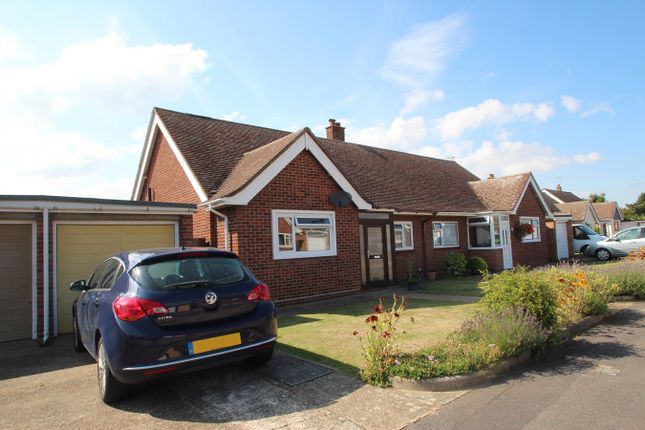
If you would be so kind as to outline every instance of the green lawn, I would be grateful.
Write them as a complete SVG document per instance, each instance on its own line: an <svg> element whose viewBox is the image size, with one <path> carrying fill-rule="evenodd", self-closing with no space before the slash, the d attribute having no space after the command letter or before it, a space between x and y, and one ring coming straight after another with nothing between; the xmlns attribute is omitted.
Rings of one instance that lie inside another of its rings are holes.
<svg viewBox="0 0 645 430"><path fill-rule="evenodd" d="M354 331L364 332L367 327L364 321L371 311L375 302L370 299L362 299L357 297L357 301L352 304L284 317L280 317L278 322L279 330L278 349L315 361L332 366L349 373L356 373L362 360L359 339L353 335ZM477 304L467 304L415 298L408 301L407 308L403 313L399 328L406 331L399 339L399 346L402 351L412 351L443 339L449 332L457 328L476 308ZM384 303L392 303L390 298ZM414 323L410 322L410 317L414 318Z"/></svg>
<svg viewBox="0 0 645 430"><path fill-rule="evenodd" d="M481 280L481 275L472 275L474 276L453 277L449 277L430 282L425 280L421 281L420 286L420 291L435 294L474 296L481 297L484 295L484 291L479 287L479 283Z"/></svg>

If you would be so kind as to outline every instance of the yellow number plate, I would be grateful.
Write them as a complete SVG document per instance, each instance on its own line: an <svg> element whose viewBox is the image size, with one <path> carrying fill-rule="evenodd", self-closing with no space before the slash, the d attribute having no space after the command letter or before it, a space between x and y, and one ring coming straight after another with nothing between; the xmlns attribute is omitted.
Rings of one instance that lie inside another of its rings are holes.
<svg viewBox="0 0 645 430"><path fill-rule="evenodd" d="M241 344L241 338L240 333L235 333L196 341L188 343L188 349L190 354L193 355L234 346Z"/></svg>

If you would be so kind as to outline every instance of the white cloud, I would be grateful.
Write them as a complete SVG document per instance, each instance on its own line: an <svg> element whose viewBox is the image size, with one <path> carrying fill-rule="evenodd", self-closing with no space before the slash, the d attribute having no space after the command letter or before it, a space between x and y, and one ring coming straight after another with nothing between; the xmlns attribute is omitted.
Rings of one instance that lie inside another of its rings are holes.
<svg viewBox="0 0 645 430"><path fill-rule="evenodd" d="M439 90L412 90L405 95L405 100L404 107L400 110L400 115L404 115L415 111L419 108L425 105L429 100L436 101L440 101L444 99L445 95L443 91Z"/></svg>
<svg viewBox="0 0 645 430"><path fill-rule="evenodd" d="M424 118L420 116L416 116L408 119L397 117L387 126L382 125L363 128L359 128L348 126L346 130L347 140L353 142L371 146L401 150L412 148L420 144L427 135L428 131Z"/></svg>
<svg viewBox="0 0 645 430"><path fill-rule="evenodd" d="M581 107L581 101L576 98L572 96L563 95L562 97L561 95L561 105L568 111L574 113L579 111Z"/></svg>
<svg viewBox="0 0 645 430"><path fill-rule="evenodd" d="M599 161L603 159L602 155L600 153L596 152L590 152L586 154L578 154L574 156L575 163L576 162L580 164L587 164Z"/></svg>
<svg viewBox="0 0 645 430"><path fill-rule="evenodd" d="M484 141L479 148L465 156L456 160L461 164L472 171L477 175L482 177L492 172L502 175L508 175L530 171L549 171L566 165L571 162L569 157L556 154L554 148L537 143L528 143L521 141L504 141L498 144L488 141Z"/></svg>
<svg viewBox="0 0 645 430"><path fill-rule="evenodd" d="M140 142L136 145L118 138L103 140L61 126L61 120L73 120L70 110L80 109L91 116L101 113L116 123L124 118L124 111L149 108L160 101L181 96L191 84L195 75L205 69L207 52L193 48L191 44L137 46L128 44L115 32L106 37L66 47L52 63L21 65L0 63L0 129L3 133L2 157L0 157L0 194L45 194L127 198L130 192L137 158L133 151L140 152L146 128L136 128L129 135Z"/></svg>
<svg viewBox="0 0 645 430"><path fill-rule="evenodd" d="M128 45L122 37L115 32L104 37L64 48L54 63L8 67L0 66L0 109L10 107L15 111L23 110L37 114L61 113L78 106L103 108L108 111L121 110L129 107L150 106L152 100L163 100L181 95L192 82L194 75L205 70L207 54L204 50L196 49L189 43L176 45L160 44L144 46Z"/></svg>
<svg viewBox="0 0 645 430"><path fill-rule="evenodd" d="M16 57L20 54L22 48L15 33L0 25L0 63Z"/></svg>
<svg viewBox="0 0 645 430"><path fill-rule="evenodd" d="M458 138L466 131L470 129L476 129L488 124L501 125L520 120L535 120L539 122L546 122L554 113L554 109L552 105L548 103L530 104L532 103L521 103L510 105L506 105L496 99L488 99L476 106L464 108L454 112L449 113L437 121L436 128L440 133L442 140Z"/></svg>
<svg viewBox="0 0 645 430"><path fill-rule="evenodd" d="M580 116L583 118L599 113L604 112L609 114L614 115L614 112L612 108L606 104L601 104L587 111L583 112Z"/></svg>
<svg viewBox="0 0 645 430"><path fill-rule="evenodd" d="M145 126L141 126L131 131L130 136L133 140L140 142L143 142L146 136L147 131L147 127Z"/></svg>
<svg viewBox="0 0 645 430"><path fill-rule="evenodd" d="M512 132L507 130L501 130L497 132L496 132L493 134L496 139L501 141L510 140L510 139L512 136Z"/></svg>
<svg viewBox="0 0 645 430"><path fill-rule="evenodd" d="M229 121L242 121L246 119L246 116L237 111L234 111L224 116L223 119Z"/></svg>
<svg viewBox="0 0 645 430"><path fill-rule="evenodd" d="M452 14L439 21L424 23L406 35L395 41L391 45L385 62L379 71L383 78L399 84L410 86L419 86L424 82L431 80L445 68L447 62L458 52L462 50L468 39L468 32L465 28L466 18L465 14Z"/></svg>

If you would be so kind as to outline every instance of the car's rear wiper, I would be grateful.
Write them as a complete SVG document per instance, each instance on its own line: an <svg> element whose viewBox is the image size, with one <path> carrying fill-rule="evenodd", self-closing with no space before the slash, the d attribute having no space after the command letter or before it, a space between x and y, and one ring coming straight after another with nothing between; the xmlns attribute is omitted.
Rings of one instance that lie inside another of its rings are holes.
<svg viewBox="0 0 645 430"><path fill-rule="evenodd" d="M180 289L187 288L200 287L212 285L213 283L209 281L187 281L185 282L177 283L168 285L163 288L168 289Z"/></svg>

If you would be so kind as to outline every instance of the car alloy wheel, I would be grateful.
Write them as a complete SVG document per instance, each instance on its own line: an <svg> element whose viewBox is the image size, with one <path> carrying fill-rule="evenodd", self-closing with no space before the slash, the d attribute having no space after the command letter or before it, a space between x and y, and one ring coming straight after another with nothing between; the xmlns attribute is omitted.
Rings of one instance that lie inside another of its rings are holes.
<svg viewBox="0 0 645 430"><path fill-rule="evenodd" d="M99 340L97 347L97 372L99 388L99 393L101 398L104 403L109 404L119 401L127 397L129 390L129 386L118 381L112 374L110 370L104 345L102 339Z"/></svg>
<svg viewBox="0 0 645 430"><path fill-rule="evenodd" d="M606 261L610 259L611 257L611 255L609 251L605 249L600 249L596 251L596 258L601 261Z"/></svg>

